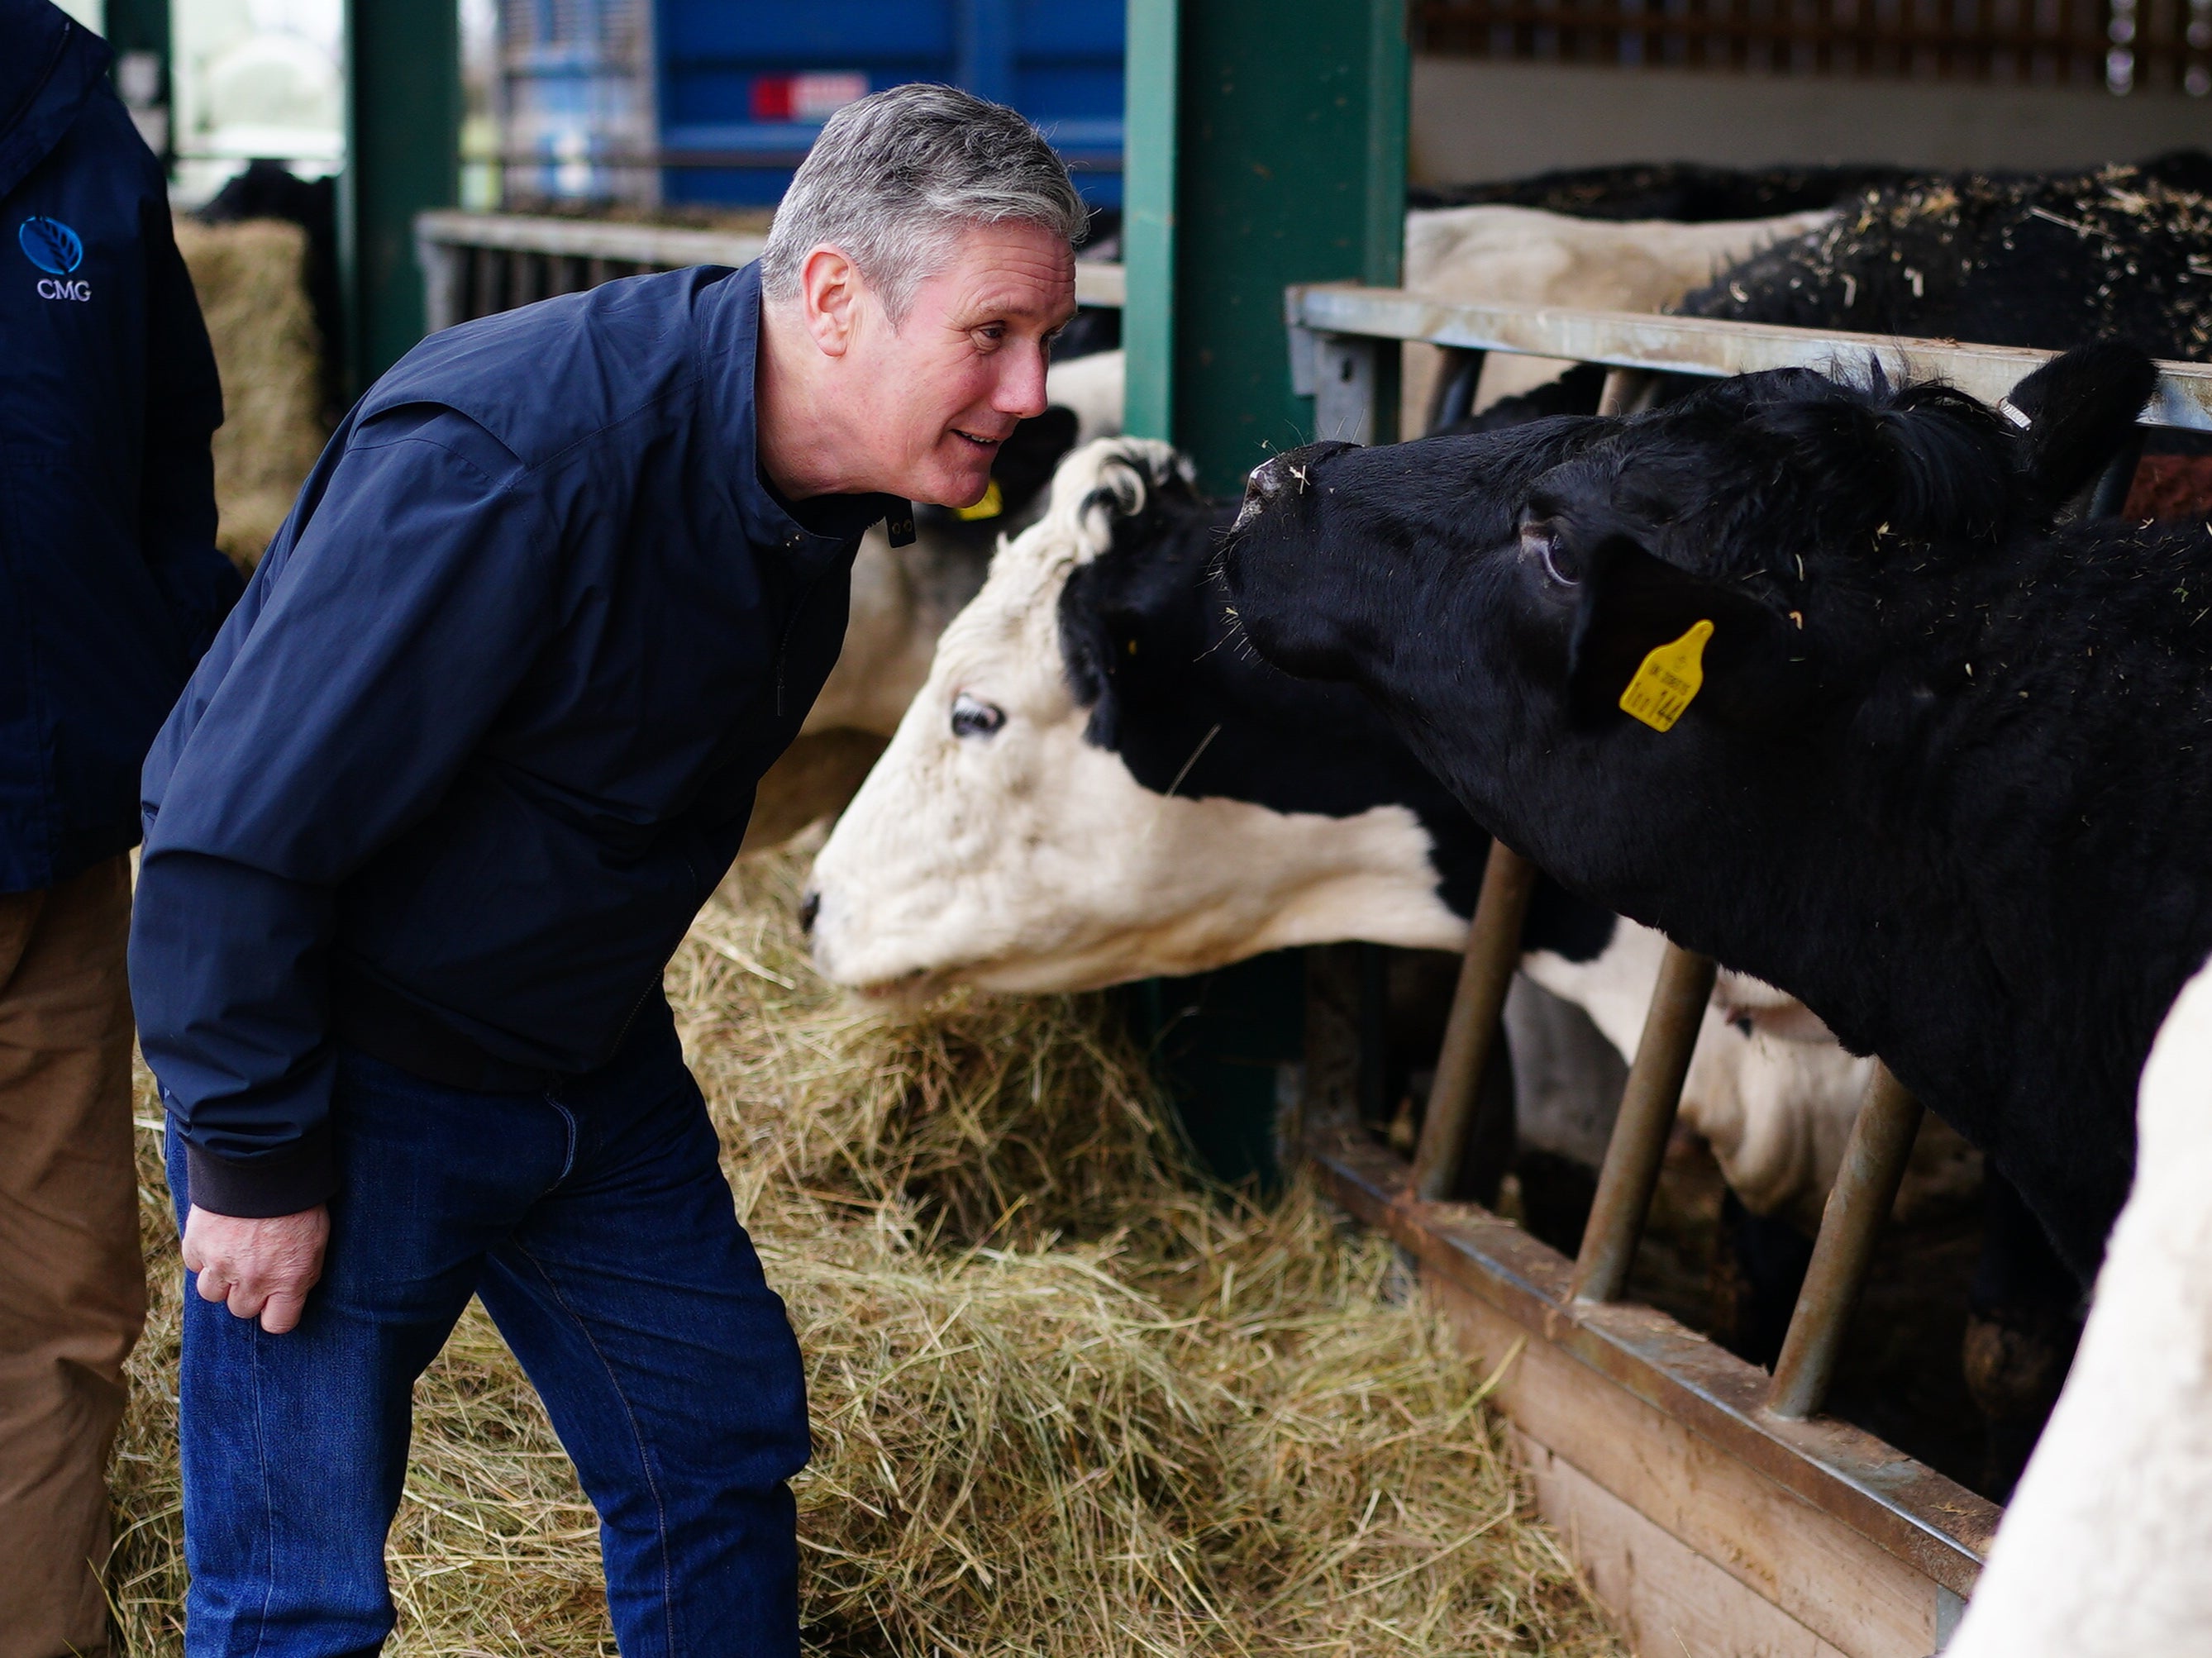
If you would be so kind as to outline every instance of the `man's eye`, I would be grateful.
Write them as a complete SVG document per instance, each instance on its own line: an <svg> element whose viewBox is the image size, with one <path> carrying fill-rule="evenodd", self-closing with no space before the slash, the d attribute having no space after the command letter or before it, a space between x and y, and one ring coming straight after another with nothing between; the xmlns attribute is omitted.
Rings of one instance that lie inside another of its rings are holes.
<svg viewBox="0 0 2212 1658"><path fill-rule="evenodd" d="M1577 586L1582 575L1579 562L1571 550L1564 546L1554 525L1547 521L1523 524L1519 533L1523 556L1540 560L1547 579L1561 586Z"/></svg>

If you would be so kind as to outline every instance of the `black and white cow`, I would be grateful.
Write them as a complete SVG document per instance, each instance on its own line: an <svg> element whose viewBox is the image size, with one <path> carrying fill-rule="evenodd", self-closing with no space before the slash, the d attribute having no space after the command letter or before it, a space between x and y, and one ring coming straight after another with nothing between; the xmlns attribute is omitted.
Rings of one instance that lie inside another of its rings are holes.
<svg viewBox="0 0 2212 1658"><path fill-rule="evenodd" d="M1473 812L1573 890L1797 995L1854 1051L1876 1054L2008 1176L2085 1284L2129 1185L2135 1082L2165 1009L2212 944L2212 571L2205 525L2155 531L2105 521L2053 531L2055 508L2124 442L2153 380L2139 353L2109 346L2069 354L2028 378L2010 399L2027 429L1942 386L1856 389L1801 370L1743 377L1630 422L1574 419L1370 450L1316 445L1259 469L1225 554L1230 592L1251 643L1289 671L1359 686ZM1702 636L1702 683L1676 725L1656 730L1620 706L1653 651L1686 652Z"/></svg>
<svg viewBox="0 0 2212 1658"><path fill-rule="evenodd" d="M1005 990L1064 990L1212 969L1272 948L1352 938L1441 950L1462 945L1489 841L1357 692L1289 679L1235 643L1208 573L1233 508L1199 499L1171 449L1126 439L1080 450L1062 467L1047 517L999 552L981 595L945 631L927 686L817 860L810 902L816 963L831 979L872 989L925 995L957 981ZM1719 986L1686 1090L1685 1118L1711 1143L1729 1184L1753 1214L1814 1213L1838 1163L1867 1072L1797 1003L1733 974ZM1581 1007L1624 1058L1636 1048L1663 945L1659 935L1543 888L1531 920L1526 969L1536 985ZM1588 1157L1589 1138L1565 1127L1540 1149ZM1513 1031L1518 1054L1545 1040L1533 1005Z"/></svg>

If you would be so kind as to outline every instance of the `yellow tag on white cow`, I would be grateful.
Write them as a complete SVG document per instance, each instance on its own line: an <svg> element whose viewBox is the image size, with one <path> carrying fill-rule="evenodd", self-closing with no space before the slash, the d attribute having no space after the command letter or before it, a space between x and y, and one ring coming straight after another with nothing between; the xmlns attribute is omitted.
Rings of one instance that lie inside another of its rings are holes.
<svg viewBox="0 0 2212 1658"><path fill-rule="evenodd" d="M1703 683L1702 652L1715 630L1711 620L1698 620L1679 639L1656 647L1647 654L1619 700L1620 709L1658 732L1669 732L1697 695Z"/></svg>
<svg viewBox="0 0 2212 1658"><path fill-rule="evenodd" d="M986 493L981 500L972 505L955 509L955 515L960 521L971 522L991 519L1001 515L1004 510L1003 494L996 478L989 480Z"/></svg>

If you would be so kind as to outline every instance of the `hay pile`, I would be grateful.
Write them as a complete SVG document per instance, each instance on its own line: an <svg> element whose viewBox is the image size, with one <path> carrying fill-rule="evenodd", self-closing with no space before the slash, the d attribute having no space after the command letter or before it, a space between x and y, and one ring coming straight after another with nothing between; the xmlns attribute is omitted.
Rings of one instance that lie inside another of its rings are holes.
<svg viewBox="0 0 2212 1658"><path fill-rule="evenodd" d="M322 417L321 348L306 288L307 234L299 226L270 219L210 226L181 216L175 221L176 239L191 276L215 351L224 396L225 422L214 437L213 453L219 514L218 546L242 569L252 568L280 525L328 434Z"/></svg>
<svg viewBox="0 0 2212 1658"><path fill-rule="evenodd" d="M818 1654L1593 1654L1618 1652L1550 1535L1533 1523L1474 1380L1421 1313L1389 1297L1390 1252L1343 1233L1305 1196L1265 1213L1192 1188L1152 1117L1138 1062L1096 999L950 1002L920 1016L853 1008L811 978L790 921L797 859L755 859L703 916L669 974L670 992L723 1137L726 1165L772 1281L787 1298L809 1365L817 1458L798 1483L808 1646ZM391 1550L403 1653L611 1654L592 1520L538 1404L488 1322L474 1309L419 1390L415 1460ZM116 1473L125 1533L112 1582L131 1654L175 1653L181 1576L173 1450L176 1257L149 1132L143 1206L157 1296Z"/></svg>

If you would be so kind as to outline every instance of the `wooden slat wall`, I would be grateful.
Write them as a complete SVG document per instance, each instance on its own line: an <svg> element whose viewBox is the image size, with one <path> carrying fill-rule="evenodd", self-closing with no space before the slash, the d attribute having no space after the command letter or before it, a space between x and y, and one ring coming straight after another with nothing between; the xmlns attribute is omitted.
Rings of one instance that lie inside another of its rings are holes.
<svg viewBox="0 0 2212 1658"><path fill-rule="evenodd" d="M2108 85L2115 92L2143 88L2176 88L2200 97L2212 92L2212 0L1417 0L1412 11L1414 48L1425 52L1535 62L1694 68L1764 73L2043 84Z"/></svg>

